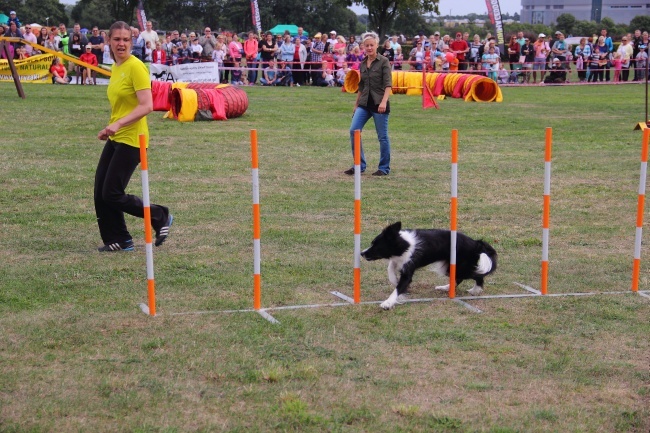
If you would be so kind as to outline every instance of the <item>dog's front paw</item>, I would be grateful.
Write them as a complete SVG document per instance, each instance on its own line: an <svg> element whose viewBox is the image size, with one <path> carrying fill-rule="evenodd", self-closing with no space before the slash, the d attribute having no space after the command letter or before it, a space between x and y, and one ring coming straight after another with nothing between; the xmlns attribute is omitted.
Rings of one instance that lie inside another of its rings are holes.
<svg viewBox="0 0 650 433"><path fill-rule="evenodd" d="M483 289L479 286L475 286L467 292L473 296L477 296L481 294L483 291Z"/></svg>
<svg viewBox="0 0 650 433"><path fill-rule="evenodd" d="M449 291L450 286L448 283L447 285L439 286L435 286L435 290L444 291Z"/></svg>
<svg viewBox="0 0 650 433"><path fill-rule="evenodd" d="M397 290L394 290L390 296L384 302L380 304L381 308L385 310L389 310L393 308L396 304L398 300L398 295Z"/></svg>

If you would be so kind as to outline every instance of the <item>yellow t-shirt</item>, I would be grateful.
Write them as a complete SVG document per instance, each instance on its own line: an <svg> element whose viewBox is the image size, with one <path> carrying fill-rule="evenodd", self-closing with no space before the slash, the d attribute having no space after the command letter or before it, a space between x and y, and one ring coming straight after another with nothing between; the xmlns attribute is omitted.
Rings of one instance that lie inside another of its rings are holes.
<svg viewBox="0 0 650 433"><path fill-rule="evenodd" d="M151 89L151 84L149 72L145 64L134 56L130 56L125 62L118 66L114 63L107 91L107 95L112 109L111 113L110 124L129 114L138 104L137 91ZM139 135L144 133L147 146L149 141L149 136L147 120L145 116L138 121L119 129L115 135L110 137L110 140L139 148Z"/></svg>

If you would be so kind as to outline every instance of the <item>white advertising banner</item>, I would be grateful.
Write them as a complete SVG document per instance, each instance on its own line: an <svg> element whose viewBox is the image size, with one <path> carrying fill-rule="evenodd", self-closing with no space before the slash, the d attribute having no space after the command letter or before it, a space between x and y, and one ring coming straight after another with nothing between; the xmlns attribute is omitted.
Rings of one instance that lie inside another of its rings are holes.
<svg viewBox="0 0 650 433"><path fill-rule="evenodd" d="M199 63L189 63L170 66L150 63L149 65L150 73L152 81L175 82L194 82L219 83L219 72L217 62L201 62Z"/></svg>

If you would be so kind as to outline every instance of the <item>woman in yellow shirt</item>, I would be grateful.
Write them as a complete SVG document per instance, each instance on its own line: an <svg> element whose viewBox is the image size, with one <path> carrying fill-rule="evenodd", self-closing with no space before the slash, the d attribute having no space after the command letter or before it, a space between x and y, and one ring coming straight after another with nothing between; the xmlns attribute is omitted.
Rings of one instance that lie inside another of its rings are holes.
<svg viewBox="0 0 650 433"><path fill-rule="evenodd" d="M104 245L99 248L99 252L130 251L134 249L132 238L126 226L124 213L142 218L144 214L143 202L139 197L125 194L125 190L133 173L140 162L139 145L139 135L144 133L148 147L149 132L146 117L153 109L150 78L146 66L131 53L132 38L130 26L124 22L118 21L111 26L108 35L111 55L115 62L113 66L107 94L111 108L111 117L108 125L98 133L98 139L106 141L96 172L94 191L95 209L100 232ZM173 217L166 206L151 204L151 218L152 226L156 233L155 246L161 245L168 236Z"/></svg>

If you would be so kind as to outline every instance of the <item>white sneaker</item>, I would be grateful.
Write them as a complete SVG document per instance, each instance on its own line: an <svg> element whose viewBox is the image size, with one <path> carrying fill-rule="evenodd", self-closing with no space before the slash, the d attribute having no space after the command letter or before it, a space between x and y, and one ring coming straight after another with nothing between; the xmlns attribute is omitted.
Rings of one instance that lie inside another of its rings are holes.
<svg viewBox="0 0 650 433"><path fill-rule="evenodd" d="M295 85L296 87L300 87L300 84L296 83Z"/></svg>

